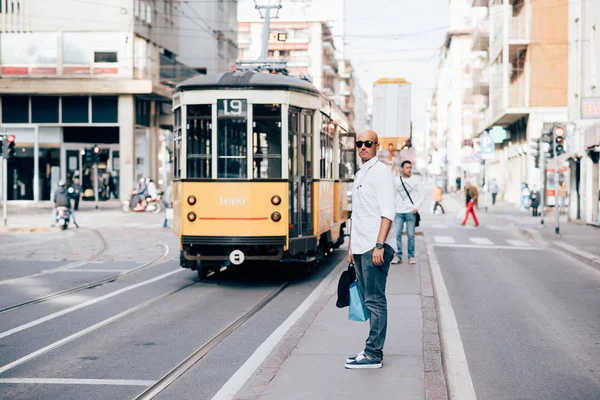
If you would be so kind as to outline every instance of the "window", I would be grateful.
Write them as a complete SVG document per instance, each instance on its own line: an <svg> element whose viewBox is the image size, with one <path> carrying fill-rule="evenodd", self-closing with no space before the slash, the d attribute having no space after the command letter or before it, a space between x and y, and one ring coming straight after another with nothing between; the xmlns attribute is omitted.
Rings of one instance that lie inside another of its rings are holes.
<svg viewBox="0 0 600 400"><path fill-rule="evenodd" d="M218 101L217 115L218 143L217 149L218 157L218 178L241 179L247 178L247 102L243 99L223 99Z"/></svg>
<svg viewBox="0 0 600 400"><path fill-rule="evenodd" d="M2 96L2 123L29 123L29 96Z"/></svg>
<svg viewBox="0 0 600 400"><path fill-rule="evenodd" d="M173 147L173 174L174 179L178 179L182 177L181 174L181 152L182 130L182 114L181 107L174 110L174 123L173 136L174 140Z"/></svg>
<svg viewBox="0 0 600 400"><path fill-rule="evenodd" d="M117 52L94 52L94 62L97 63L115 63L118 61L117 56Z"/></svg>
<svg viewBox="0 0 600 400"><path fill-rule="evenodd" d="M2 33L0 36L0 60L3 65L11 65L28 64L28 53L27 49L29 49L29 35L25 33Z"/></svg>
<svg viewBox="0 0 600 400"><path fill-rule="evenodd" d="M135 100L136 112L136 124L141 126L150 127L150 101L137 99Z"/></svg>
<svg viewBox="0 0 600 400"><path fill-rule="evenodd" d="M32 112L32 123L59 123L59 96L32 96L31 100Z"/></svg>
<svg viewBox="0 0 600 400"><path fill-rule="evenodd" d="M353 179L355 172L356 155L355 144L355 138L354 134L348 133L344 131L340 131L340 155L339 178L343 180L349 179Z"/></svg>
<svg viewBox="0 0 600 400"><path fill-rule="evenodd" d="M333 179L333 135L335 127L330 118L322 113L322 125L320 135L320 179Z"/></svg>
<svg viewBox="0 0 600 400"><path fill-rule="evenodd" d="M253 178L257 179L278 178L282 178L281 151L281 139L282 135L281 128L281 106L278 104L260 105L253 105Z"/></svg>
<svg viewBox="0 0 600 400"><path fill-rule="evenodd" d="M92 123L118 123L118 96L92 96Z"/></svg>
<svg viewBox="0 0 600 400"><path fill-rule="evenodd" d="M92 33L86 32L63 32L63 60L64 64L79 65L84 64L84 65L92 63L92 46L93 40Z"/></svg>
<svg viewBox="0 0 600 400"><path fill-rule="evenodd" d="M54 65L57 63L58 45L58 37L57 33L48 32L44 33L31 33L31 60L32 64L43 65Z"/></svg>
<svg viewBox="0 0 600 400"><path fill-rule="evenodd" d="M209 104L205 105L188 105L187 112L187 178L211 178L212 172L211 164L212 160L212 106Z"/></svg>
<svg viewBox="0 0 600 400"><path fill-rule="evenodd" d="M89 123L89 98L86 96L67 96L62 98L62 123Z"/></svg>

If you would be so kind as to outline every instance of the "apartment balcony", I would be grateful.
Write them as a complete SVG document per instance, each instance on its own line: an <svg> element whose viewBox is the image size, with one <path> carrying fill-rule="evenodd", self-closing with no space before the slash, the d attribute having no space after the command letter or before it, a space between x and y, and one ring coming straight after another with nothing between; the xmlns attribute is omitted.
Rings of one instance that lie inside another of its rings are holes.
<svg viewBox="0 0 600 400"><path fill-rule="evenodd" d="M510 83L506 88L503 84L502 74L496 74L492 77L490 87L490 108L491 115L488 121L488 128L495 125L506 126L529 114L529 109L527 87L526 81L528 77L524 69L514 69L510 77Z"/></svg>
<svg viewBox="0 0 600 400"><path fill-rule="evenodd" d="M295 57L290 57L288 60L288 67L308 67L310 66L312 61L310 57L306 56L293 56Z"/></svg>
<svg viewBox="0 0 600 400"><path fill-rule="evenodd" d="M331 65L326 63L326 64L323 65L323 70L326 76L337 76L337 72L336 71Z"/></svg>
<svg viewBox="0 0 600 400"><path fill-rule="evenodd" d="M473 0L472 3L472 7L488 7L488 0Z"/></svg>
<svg viewBox="0 0 600 400"><path fill-rule="evenodd" d="M473 93L477 95L485 95L489 94L489 90L490 82L489 75L490 71L489 66L485 68L475 69L473 71Z"/></svg>
<svg viewBox="0 0 600 400"><path fill-rule="evenodd" d="M325 52L326 53L332 56L334 55L335 51L335 49L333 45L330 41L323 41L323 48Z"/></svg>
<svg viewBox="0 0 600 400"><path fill-rule="evenodd" d="M490 22L488 18L486 18L478 22L473 32L472 37L472 51L485 51L489 49L490 45L490 35L489 28Z"/></svg>
<svg viewBox="0 0 600 400"><path fill-rule="evenodd" d="M197 71L175 60L160 54L160 82L163 84L174 88L178 84L183 81L200 74Z"/></svg>

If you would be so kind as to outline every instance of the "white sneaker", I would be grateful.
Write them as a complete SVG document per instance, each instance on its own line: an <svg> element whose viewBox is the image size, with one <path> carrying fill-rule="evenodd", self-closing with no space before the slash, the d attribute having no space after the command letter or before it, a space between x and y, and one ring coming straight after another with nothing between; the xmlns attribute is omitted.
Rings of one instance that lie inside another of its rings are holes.
<svg viewBox="0 0 600 400"><path fill-rule="evenodd" d="M402 259L396 255L392 258L391 264L397 264L402 263Z"/></svg>
<svg viewBox="0 0 600 400"><path fill-rule="evenodd" d="M409 264L416 264L416 259L414 257L410 257L409 260Z"/></svg>

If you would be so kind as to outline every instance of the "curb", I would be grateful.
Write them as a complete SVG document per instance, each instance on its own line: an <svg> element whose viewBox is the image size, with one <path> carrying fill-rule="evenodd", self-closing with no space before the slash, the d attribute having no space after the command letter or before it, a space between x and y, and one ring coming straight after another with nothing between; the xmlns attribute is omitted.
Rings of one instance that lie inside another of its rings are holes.
<svg viewBox="0 0 600 400"><path fill-rule="evenodd" d="M47 227L0 227L0 233L4 233L25 232L32 233L39 232L47 232L51 229Z"/></svg>
<svg viewBox="0 0 600 400"><path fill-rule="evenodd" d="M581 250L571 245L555 240L548 242L542 239L542 235L538 231L528 228L518 228L520 234L529 239L542 243L546 245L550 244L553 248L574 258L600 271L600 256Z"/></svg>

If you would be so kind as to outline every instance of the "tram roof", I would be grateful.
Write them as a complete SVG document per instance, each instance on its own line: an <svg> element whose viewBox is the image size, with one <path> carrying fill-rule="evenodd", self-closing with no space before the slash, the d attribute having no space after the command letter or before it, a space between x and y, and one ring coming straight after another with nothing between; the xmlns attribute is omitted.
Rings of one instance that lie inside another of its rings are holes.
<svg viewBox="0 0 600 400"><path fill-rule="evenodd" d="M200 89L239 89L276 90L292 90L316 94L320 94L317 88L307 81L297 78L279 74L258 73L250 71L237 71L206 75L201 75L186 80L177 86L177 91L182 91Z"/></svg>

